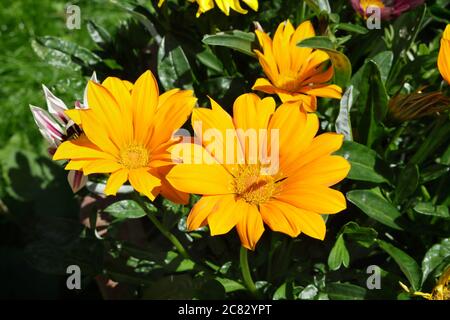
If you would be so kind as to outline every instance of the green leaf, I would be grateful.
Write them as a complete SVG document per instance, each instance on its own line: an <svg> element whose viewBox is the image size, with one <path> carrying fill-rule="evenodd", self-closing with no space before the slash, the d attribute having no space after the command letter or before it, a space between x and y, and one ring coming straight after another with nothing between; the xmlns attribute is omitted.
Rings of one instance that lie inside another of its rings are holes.
<svg viewBox="0 0 450 320"><path fill-rule="evenodd" d="M326 52L329 56L334 68L334 82L338 85L342 87L346 87L349 83L352 73L352 66L349 60L345 54L341 52L334 49L334 45L331 40L327 37L321 36L306 39L297 44L300 47L312 48L321 50Z"/></svg>
<svg viewBox="0 0 450 320"><path fill-rule="evenodd" d="M388 77L392 66L394 55L392 51L383 51L378 54L371 59L377 64L377 65L379 69L382 82L386 83Z"/></svg>
<svg viewBox="0 0 450 320"><path fill-rule="evenodd" d="M446 165L438 164L434 164L422 170L420 176L420 183L422 184L427 183L440 178L445 175L447 175L450 171L450 166Z"/></svg>
<svg viewBox="0 0 450 320"><path fill-rule="evenodd" d="M245 286L234 280L228 279L229 278L216 277L215 279L220 282L225 289L226 293L229 293L237 291L247 290Z"/></svg>
<svg viewBox="0 0 450 320"><path fill-rule="evenodd" d="M371 247L375 242L377 238L378 234L376 230L372 228L359 226L356 222L351 221L346 224L342 229L341 233L346 236L347 239L356 242L360 245L367 248Z"/></svg>
<svg viewBox="0 0 450 320"><path fill-rule="evenodd" d="M305 0L305 1L311 9L317 13L322 13L320 12L324 11L329 14L331 13L331 8L329 3L328 0Z"/></svg>
<svg viewBox="0 0 450 320"><path fill-rule="evenodd" d="M43 46L52 49L62 52L70 56L74 62L80 61L83 65L87 66L96 64L101 62L101 58L86 48L83 47L71 42L55 37L49 36L39 37L36 41Z"/></svg>
<svg viewBox="0 0 450 320"><path fill-rule="evenodd" d="M102 27L98 25L94 22L90 20L87 23L87 29L91 38L99 47L104 48L111 42L111 37L107 31Z"/></svg>
<svg viewBox="0 0 450 320"><path fill-rule="evenodd" d="M312 284L310 284L302 290L299 294L299 299L304 300L312 300L316 297L319 292L319 291L316 286L315 286Z"/></svg>
<svg viewBox="0 0 450 320"><path fill-rule="evenodd" d="M358 84L353 84L357 87L359 94L356 100L355 107L361 115L361 118L358 124L358 128L361 138L369 148L380 137L384 130L382 124L386 116L388 109L388 97L385 86L382 80L380 70L375 61L369 60L363 67L364 69L361 80Z"/></svg>
<svg viewBox="0 0 450 320"><path fill-rule="evenodd" d="M351 169L347 177L348 179L378 183L387 182L387 179L379 173L381 165L381 159L375 151L365 146L352 141L344 141L343 146L334 154L340 155L347 159L351 165Z"/></svg>
<svg viewBox="0 0 450 320"><path fill-rule="evenodd" d="M293 299L293 282L291 281L286 281L288 282L284 282L281 286L280 285L274 293L272 299L275 300L282 300Z"/></svg>
<svg viewBox="0 0 450 320"><path fill-rule="evenodd" d="M425 282L431 272L443 262L450 257L450 238L446 238L439 243L434 245L428 250L423 259L422 264L422 284Z"/></svg>
<svg viewBox="0 0 450 320"><path fill-rule="evenodd" d="M63 52L54 49L48 48L41 44L36 40L32 40L31 45L33 50L39 58L47 63L52 66L60 68L64 68L71 69L75 71L80 69L80 66L73 62L70 56Z"/></svg>
<svg viewBox="0 0 450 320"><path fill-rule="evenodd" d="M409 281L413 289L416 291L420 289L421 280L421 276L419 267L416 261L406 253L400 249L388 243L378 239L378 243L381 249L388 253L394 260L400 268Z"/></svg>
<svg viewBox="0 0 450 320"><path fill-rule="evenodd" d="M345 243L342 233L338 238L335 244L330 252L328 259L328 265L330 269L334 271L337 270L343 265L348 268L350 259L349 253L345 245Z"/></svg>
<svg viewBox="0 0 450 320"><path fill-rule="evenodd" d="M450 215L448 207L444 205L434 205L433 203L429 202L420 202L415 205L414 210L419 213L424 215L440 217L441 218L450 218Z"/></svg>
<svg viewBox="0 0 450 320"><path fill-rule="evenodd" d="M340 107L339 114L336 120L335 126L336 128L336 132L344 135L344 139L348 141L352 141L353 139L350 112L352 106L353 100L353 86L349 86L342 98L340 102Z"/></svg>
<svg viewBox="0 0 450 320"><path fill-rule="evenodd" d="M120 219L134 219L144 217L146 213L135 200L122 200L117 202L116 202L107 207L104 211L108 213L114 217Z"/></svg>
<svg viewBox="0 0 450 320"><path fill-rule="evenodd" d="M199 289L196 290L196 293L195 298L201 300L221 300L225 299L226 295L226 291L224 287L220 282L215 279L208 279L201 285Z"/></svg>
<svg viewBox="0 0 450 320"><path fill-rule="evenodd" d="M444 165L450 166L450 145L449 145L444 153L440 159L440 163Z"/></svg>
<svg viewBox="0 0 450 320"><path fill-rule="evenodd" d="M252 45L255 40L255 34L238 30L234 30L232 31L222 32L212 35L206 35L203 37L202 42L208 45L215 46L221 46L230 48L238 51L253 57L256 57L252 49Z"/></svg>
<svg viewBox="0 0 450 320"><path fill-rule="evenodd" d="M355 190L347 193L347 199L354 204L359 208L367 215L373 219L385 225L398 230L404 230L399 223L401 217L401 213L389 202L384 198L370 190Z"/></svg>
<svg viewBox="0 0 450 320"><path fill-rule="evenodd" d="M171 36L167 36L162 39L158 54L158 75L162 85L167 90L178 88L192 89L192 85L194 80L191 67L187 58L180 44Z"/></svg>
<svg viewBox="0 0 450 320"><path fill-rule="evenodd" d="M447 115L442 115L436 122L432 131L429 133L419 149L417 151L411 159L411 163L420 164L426 160L430 156L434 156L435 151L443 144L448 142L448 136L450 136L450 122Z"/></svg>
<svg viewBox="0 0 450 320"><path fill-rule="evenodd" d="M197 59L204 65L208 68L218 73L223 73L223 65L219 58L215 55L214 54L209 47L206 47L205 50L204 50L196 55Z"/></svg>
<svg viewBox="0 0 450 320"><path fill-rule="evenodd" d="M395 191L395 202L397 203L405 199L409 196L413 194L417 188L419 183L420 174L419 173L419 169L417 165L408 164L400 173Z"/></svg>
<svg viewBox="0 0 450 320"><path fill-rule="evenodd" d="M358 34L364 34L368 33L369 30L366 28L359 25L348 23L339 23L334 26L337 28L337 29Z"/></svg>
<svg viewBox="0 0 450 320"><path fill-rule="evenodd" d="M355 285L347 283L328 283L326 287L327 294L331 300L362 300L365 298L367 291L365 288Z"/></svg>
<svg viewBox="0 0 450 320"><path fill-rule="evenodd" d="M393 29L395 32L393 43L393 50L397 59L401 53L405 54L410 48L414 43L418 35L424 24L427 9L425 5L411 11L406 12L396 19L393 25Z"/></svg>

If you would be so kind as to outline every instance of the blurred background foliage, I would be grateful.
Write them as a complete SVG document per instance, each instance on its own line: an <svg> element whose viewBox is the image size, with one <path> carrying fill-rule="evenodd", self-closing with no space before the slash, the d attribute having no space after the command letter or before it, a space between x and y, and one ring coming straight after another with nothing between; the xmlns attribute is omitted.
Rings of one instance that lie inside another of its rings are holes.
<svg viewBox="0 0 450 320"><path fill-rule="evenodd" d="M441 34L450 19L449 0L433 0L391 22L383 22L381 30L368 30L363 19L356 14L347 0L274 0L260 1L260 11L227 17L215 9L195 19L196 6L181 0L170 0L159 10L154 1L73 1L81 10L81 30L68 30L65 25L67 3L62 1L30 1L0 4L0 73L3 81L0 90L0 262L0 297L86 298L108 296L92 279L100 274L124 285L118 297L163 298L245 298L249 296L240 280L238 256L239 241L235 233L211 238L206 228L188 234L184 222L190 206L182 207L159 198L149 209L189 248L193 260L180 257L146 219L145 213L129 198L110 206L110 200L98 200L84 212L92 224L100 219L99 212L111 221L104 239L80 224L80 204L88 194L86 190L73 197L61 167L47 157L45 144L34 124L28 104L45 106L41 83L45 84L69 105L82 97L85 82L95 69L100 80L112 75L133 81L147 68L158 74L161 91L177 87L194 89L200 105L205 106L209 94L230 110L237 95L247 92L262 71L252 52L256 47L253 22L257 20L266 31L273 32L281 20L290 19L295 26L305 19L312 19L319 37L301 44L327 50L335 62L336 81L343 85L346 93L341 101L320 99L318 111L323 131L338 131L347 137L340 153L352 162L349 178L338 186L348 197L348 211L327 217L327 237L323 242L301 236L295 239L273 232L265 233L250 261L254 278L264 298L288 299L412 299L400 286L400 280L412 290L430 292L450 260L450 154L449 87L440 77L436 64ZM83 269L83 290L74 292L65 289L65 266L78 263ZM381 267L381 290L368 290L366 284L370 264Z"/></svg>

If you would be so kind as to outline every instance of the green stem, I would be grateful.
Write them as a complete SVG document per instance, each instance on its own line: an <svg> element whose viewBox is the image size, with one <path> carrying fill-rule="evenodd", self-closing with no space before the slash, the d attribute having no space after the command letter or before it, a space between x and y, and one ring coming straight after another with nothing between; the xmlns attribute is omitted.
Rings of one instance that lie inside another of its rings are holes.
<svg viewBox="0 0 450 320"><path fill-rule="evenodd" d="M145 204L142 199L138 196L135 198L137 199L139 204L146 213L148 217L150 220L161 233L172 243L183 258L187 259L191 259L188 253L184 247L178 239L157 219L153 212L150 212Z"/></svg>
<svg viewBox="0 0 450 320"><path fill-rule="evenodd" d="M248 252L246 248L242 246L241 245L240 254L240 265L244 283L247 288L253 295L257 297L259 295L256 287L251 276L250 270L248 262Z"/></svg>
<svg viewBox="0 0 450 320"><path fill-rule="evenodd" d="M408 124L407 120L406 122L402 123L402 124L395 132L392 139L390 140L389 144L385 150L384 157L386 159L391 148L396 142L400 137L406 128Z"/></svg>

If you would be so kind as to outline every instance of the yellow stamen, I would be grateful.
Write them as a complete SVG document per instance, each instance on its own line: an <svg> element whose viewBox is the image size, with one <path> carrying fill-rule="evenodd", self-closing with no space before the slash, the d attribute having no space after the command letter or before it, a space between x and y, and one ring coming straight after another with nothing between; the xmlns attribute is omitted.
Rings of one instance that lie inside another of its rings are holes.
<svg viewBox="0 0 450 320"><path fill-rule="evenodd" d="M131 145L126 148L120 151L120 158L119 162L127 169L134 169L141 168L147 166L149 161L149 157L148 150L142 146L138 145Z"/></svg>
<svg viewBox="0 0 450 320"><path fill-rule="evenodd" d="M238 196L249 204L258 205L268 201L277 190L277 181L274 176L268 175L264 175L260 165L243 165L238 168L234 180L234 191Z"/></svg>

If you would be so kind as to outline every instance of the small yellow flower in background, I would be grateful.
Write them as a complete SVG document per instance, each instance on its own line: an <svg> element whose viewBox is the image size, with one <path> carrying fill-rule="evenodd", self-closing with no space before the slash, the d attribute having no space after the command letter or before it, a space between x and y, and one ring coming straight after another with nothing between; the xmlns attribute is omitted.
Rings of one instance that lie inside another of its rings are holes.
<svg viewBox="0 0 450 320"><path fill-rule="evenodd" d="M323 240L326 232L326 227L321 214L333 214L346 209L346 200L342 193L329 187L345 178L351 166L343 157L330 155L341 147L343 140L342 134L326 133L315 137L319 127L318 117L312 113L308 114L288 104L283 104L275 112L275 102L273 98L260 99L256 94L244 94L236 99L233 109L233 118L211 99L212 109L195 108L192 115L192 124L197 138L201 137L201 144L185 143L186 150L181 158L183 162L173 167L167 176L167 180L180 191L203 195L192 209L187 220L188 230L194 230L208 223L212 236L228 233L235 226L244 248L254 249L264 230L264 222L270 229L296 237L302 232L311 237ZM226 143L224 153L216 146L211 149L211 143L207 143L205 137L211 128L218 134L213 140L221 140L219 137L238 138L236 144ZM265 170L267 164L262 157L255 159L254 154L260 155L264 147L272 153L278 150L277 167L275 171ZM242 132L251 133L253 129L259 132L257 143L247 143L247 136ZM225 161L231 153L237 162ZM259 150L251 156L249 150L253 147ZM203 160L203 164L192 160L194 158ZM277 133L278 140L270 138ZM239 153L244 159L239 161ZM239 148L238 153L233 149Z"/></svg>
<svg viewBox="0 0 450 320"><path fill-rule="evenodd" d="M82 170L85 175L97 173L111 174L107 182L105 193L109 195L115 195L119 188L128 181L137 191L142 193L152 200L160 193L172 201L180 203L187 203L189 196L172 188L165 179L165 175L172 164L170 154L167 149L178 141L171 138L175 130L181 127L188 118L196 102L192 91L175 89L159 95L158 85L152 73L148 70L133 84L110 76L101 84L90 81L88 85L87 94L89 109L79 110L72 110L66 112L73 121L82 127L84 134L79 139L65 142L60 145L54 155L53 160L70 160L65 170Z"/></svg>
<svg viewBox="0 0 450 320"><path fill-rule="evenodd" d="M446 82L450 84L450 25L447 25L447 26L443 34L443 36L441 40L441 45L438 58L438 68L442 76L445 80Z"/></svg>
<svg viewBox="0 0 450 320"><path fill-rule="evenodd" d="M218 6L220 10L228 16L230 13L230 9L242 14L246 14L248 11L242 8L239 0L187 0L193 3L196 2L199 7L197 13L197 17L206 12L214 8L214 2ZM256 12L258 9L258 0L241 0L246 4L252 9ZM158 4L159 8L166 1L164 0L160 0Z"/></svg>
<svg viewBox="0 0 450 320"><path fill-rule="evenodd" d="M324 51L298 47L297 44L303 40L315 36L315 32L310 21L303 22L295 30L289 20L279 25L272 40L267 34L260 30L255 31L263 52L255 50L261 65L268 79L262 78L258 78L252 89L270 94L277 94L283 102L303 103L304 110L311 112L315 112L317 104L316 97L332 98L340 99L342 95L342 89L336 85L326 84L333 78L333 67L326 67L330 57Z"/></svg>
<svg viewBox="0 0 450 320"><path fill-rule="evenodd" d="M423 297L428 300L450 300L450 267L449 265L442 274L439 279L436 285L433 289L432 293L415 292L411 295ZM400 285L406 292L410 293L409 288L404 284L400 281Z"/></svg>

